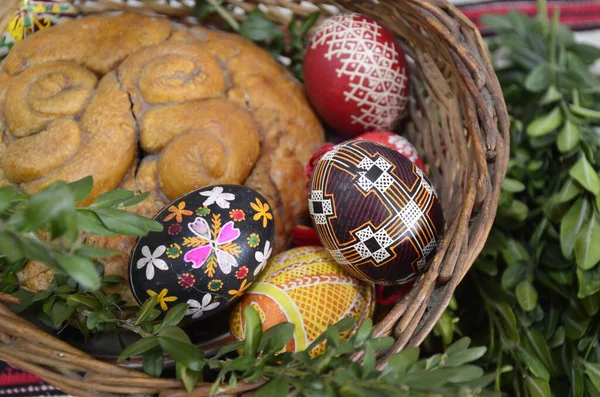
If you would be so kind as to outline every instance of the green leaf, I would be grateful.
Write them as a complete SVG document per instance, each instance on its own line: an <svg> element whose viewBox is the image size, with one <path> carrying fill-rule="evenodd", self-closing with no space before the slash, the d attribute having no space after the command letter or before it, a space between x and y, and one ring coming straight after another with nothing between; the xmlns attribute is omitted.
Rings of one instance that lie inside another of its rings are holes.
<svg viewBox="0 0 600 397"><path fill-rule="evenodd" d="M345 332L350 330L355 324L355 322L354 318L350 317L346 317L341 320L335 324L334 325L334 326L337 330L339 334L341 334Z"/></svg>
<svg viewBox="0 0 600 397"><path fill-rule="evenodd" d="M287 380L281 376L276 376L263 386L259 388L257 394L256 392L256 397L263 397L284 396L288 394L289 388L289 384Z"/></svg>
<svg viewBox="0 0 600 397"><path fill-rule="evenodd" d="M511 290L517 286L517 284L525 278L528 272L528 267L526 263L522 262L518 262L510 265L506 268L502 275L501 282L502 286L507 290Z"/></svg>
<svg viewBox="0 0 600 397"><path fill-rule="evenodd" d="M535 354L544 364L550 371L554 371L554 366L549 346L541 333L537 329L530 327L523 330L523 334L525 335L525 341L530 349L530 353Z"/></svg>
<svg viewBox="0 0 600 397"><path fill-rule="evenodd" d="M75 309L68 307L62 300L57 300L50 310L48 314L52 321L55 327L58 327L72 315Z"/></svg>
<svg viewBox="0 0 600 397"><path fill-rule="evenodd" d="M531 245L536 248L536 257L539 262L539 258L545 244L545 242L540 243L543 235L548 229L549 223L547 217L543 217L538 224L534 232L531 237Z"/></svg>
<svg viewBox="0 0 600 397"><path fill-rule="evenodd" d="M548 370L540 360L536 357L532 355L526 350L522 346L517 346L518 353L523 361L527 366L530 371L534 376L542 379L549 382L550 376Z"/></svg>
<svg viewBox="0 0 600 397"><path fill-rule="evenodd" d="M42 301L48 298L52 293L53 292L49 290L45 290L43 291L39 291L34 294L32 298L32 301L35 302Z"/></svg>
<svg viewBox="0 0 600 397"><path fill-rule="evenodd" d="M179 362L176 362L176 370L177 378L183 382L187 392L190 393L193 391L200 378L200 372L198 371L192 370L186 367ZM215 382L216 386L220 382ZM210 395L214 395L211 391Z"/></svg>
<svg viewBox="0 0 600 397"><path fill-rule="evenodd" d="M157 346L151 349L144 352L143 357L143 369L144 373L154 377L160 377L162 373L164 365L164 356L162 350Z"/></svg>
<svg viewBox="0 0 600 397"><path fill-rule="evenodd" d="M569 175L578 182L587 190L596 195L600 194L600 180L597 174L585 156L580 156L580 158L576 164L570 169Z"/></svg>
<svg viewBox="0 0 600 397"><path fill-rule="evenodd" d="M153 295L153 296L146 300L143 304L139 311L135 321L133 325L138 325L142 322L147 320L146 319L152 311L156 306L158 302L158 297L157 295Z"/></svg>
<svg viewBox="0 0 600 397"><path fill-rule="evenodd" d="M229 343L221 348L220 348L215 357L215 358L219 358L223 356L243 348L243 341L241 342L237 342ZM268 330L264 332L266 334Z"/></svg>
<svg viewBox="0 0 600 397"><path fill-rule="evenodd" d="M68 184L68 186L71 191L73 198L76 203L82 201L88 197L91 192L93 188L93 177L89 176L74 182Z"/></svg>
<svg viewBox="0 0 600 397"><path fill-rule="evenodd" d="M549 346L552 348L556 348L560 346L564 343L566 335L565 328L562 326L560 326L553 335L548 342Z"/></svg>
<svg viewBox="0 0 600 397"><path fill-rule="evenodd" d="M25 253L22 245L19 239L8 232L0 231L0 256L4 256L9 261L14 263L21 260L25 257Z"/></svg>
<svg viewBox="0 0 600 397"><path fill-rule="evenodd" d="M440 318L437 323L435 327L434 332L438 332L441 336L442 342L445 346L451 343L454 336L454 325L453 318L450 311L445 311Z"/></svg>
<svg viewBox="0 0 600 397"><path fill-rule="evenodd" d="M511 238L507 240L502 250L502 254L504 259L506 263L510 265L529 261L530 257L529 253L523 244L516 240Z"/></svg>
<svg viewBox="0 0 600 397"><path fill-rule="evenodd" d="M600 111L590 109L575 105L570 105L569 107L571 111L572 112L577 115L583 118L591 120L600 120Z"/></svg>
<svg viewBox="0 0 600 397"><path fill-rule="evenodd" d="M480 20L483 25L491 29L496 33L509 32L513 31L513 26L509 18L504 16L492 14L486 14L481 17Z"/></svg>
<svg viewBox="0 0 600 397"><path fill-rule="evenodd" d="M571 388L573 397L584 397L584 377L583 372L580 365L572 365L571 374L572 379L571 380Z"/></svg>
<svg viewBox="0 0 600 397"><path fill-rule="evenodd" d="M567 258L571 258L573 251L576 236L590 216L591 210L591 206L588 200L583 197L580 197L564 216L561 222L560 229L560 240L562 253Z"/></svg>
<svg viewBox="0 0 600 397"><path fill-rule="evenodd" d="M116 233L131 236L144 236L148 233L148 229L144 223L135 215L124 211L107 208L100 208L95 211L96 214L107 229Z"/></svg>
<svg viewBox="0 0 600 397"><path fill-rule="evenodd" d="M61 268L72 278L84 288L88 290L94 291L100 288L100 275L96 266L92 261L84 257L77 255L66 255L60 252L56 252L55 255L57 261Z"/></svg>
<svg viewBox="0 0 600 397"><path fill-rule="evenodd" d="M540 102L541 105L547 105L551 103L553 103L561 99L562 99L562 95L558 89L553 85L550 85Z"/></svg>
<svg viewBox="0 0 600 397"><path fill-rule="evenodd" d="M358 331L355 336L355 340L360 344L361 344L368 340L370 337L372 333L373 325L372 319L368 318L367 318L364 323L360 326Z"/></svg>
<svg viewBox="0 0 600 397"><path fill-rule="evenodd" d="M86 322L86 326L89 330L93 330L94 329L102 322L103 318L102 313L100 312L93 312L88 315Z"/></svg>
<svg viewBox="0 0 600 397"><path fill-rule="evenodd" d="M538 378L530 376L527 376L525 381L527 388L530 397L551 397L551 391L550 386L548 381Z"/></svg>
<svg viewBox="0 0 600 397"><path fill-rule="evenodd" d="M318 20L318 19L321 14L319 11L316 11L311 13L305 17L300 28L299 33L302 35L309 33L310 29L315 25Z"/></svg>
<svg viewBox="0 0 600 397"><path fill-rule="evenodd" d="M600 291L600 266L596 266L590 270L584 271L578 267L577 270L577 275L579 287L578 293L577 297L582 298L592 295Z"/></svg>
<svg viewBox="0 0 600 397"><path fill-rule="evenodd" d="M31 292L23 289L21 289L11 294L14 297L19 299L20 303L17 305L9 305L10 309L15 313L19 313L25 310L30 307L33 303L33 298L34 294Z"/></svg>
<svg viewBox="0 0 600 397"><path fill-rule="evenodd" d="M600 293L596 293L596 294L582 298L581 301L582 305L589 316L595 316L600 310Z"/></svg>
<svg viewBox="0 0 600 397"><path fill-rule="evenodd" d="M525 203L519 200L513 199L510 203L510 207L499 207L499 220L497 217L497 222L501 222L505 221L508 222L507 228L508 227L522 224L527 218L529 209Z"/></svg>
<svg viewBox="0 0 600 397"><path fill-rule="evenodd" d="M188 308L188 303L180 303L170 308L162 322L161 327L170 326L175 326L179 324L183 319Z"/></svg>
<svg viewBox="0 0 600 397"><path fill-rule="evenodd" d="M160 336L159 339L161 347L173 358L182 365L194 371L201 371L204 365L202 352L196 348L193 344L168 337Z"/></svg>
<svg viewBox="0 0 600 397"><path fill-rule="evenodd" d="M83 308L87 310L100 311L102 307L101 303L95 298L89 296L81 295L70 295L67 299L66 303L68 307L75 308Z"/></svg>
<svg viewBox="0 0 600 397"><path fill-rule="evenodd" d="M174 326L163 326L158 330L158 335L162 337L166 337L184 342L191 343L189 337L185 331L178 327Z"/></svg>
<svg viewBox="0 0 600 397"><path fill-rule="evenodd" d="M231 361L231 369L236 370L234 371L244 372L246 371L254 364L255 358L250 356L240 356Z"/></svg>
<svg viewBox="0 0 600 397"><path fill-rule="evenodd" d="M286 323L280 323L264 331L258 347L258 352L271 353L275 353L283 349L293 336L295 327L294 324L285 322Z"/></svg>
<svg viewBox="0 0 600 397"><path fill-rule="evenodd" d="M526 131L527 135L533 138L540 137L546 135L560 127L563 121L563 115L560 107L555 107L551 112L545 115L535 118L527 127Z"/></svg>
<svg viewBox="0 0 600 397"><path fill-rule="evenodd" d="M84 232L100 236L112 236L116 234L110 230L101 222L99 217L92 211L84 209L76 209L76 219L78 227Z"/></svg>
<svg viewBox="0 0 600 397"><path fill-rule="evenodd" d="M29 205L25 211L25 215L26 225L24 231L34 231L39 229L46 224L52 219L66 211L73 210L75 203L72 194L66 182L58 181L53 183L38 193L32 196L29 201Z"/></svg>
<svg viewBox="0 0 600 397"><path fill-rule="evenodd" d="M508 338L513 341L519 341L519 335L517 325L516 318L512 309L509 303L503 301L496 303L495 307L501 318L505 326L506 334Z"/></svg>
<svg viewBox="0 0 600 397"><path fill-rule="evenodd" d="M138 204L142 202L149 196L150 192L146 192L144 193L138 194L131 198L124 201L119 204L118 208L125 207L130 207Z"/></svg>
<svg viewBox="0 0 600 397"><path fill-rule="evenodd" d="M269 40L282 36L282 32L279 26L267 19L262 11L256 9L247 15L244 21L240 26L239 34L253 41L258 42Z"/></svg>
<svg viewBox="0 0 600 397"><path fill-rule="evenodd" d="M455 367L459 366L473 362L482 357L486 353L487 349L486 347L474 347L459 353L449 356L445 363L445 367Z"/></svg>
<svg viewBox="0 0 600 397"><path fill-rule="evenodd" d="M331 325L329 325L326 329L324 333L326 337L327 345L327 346L334 347L338 347L340 343L340 335L337 331L335 327Z"/></svg>
<svg viewBox="0 0 600 397"><path fill-rule="evenodd" d="M101 278L101 282L103 287L110 287L115 286L121 284L122 284L126 281L121 276L115 275L106 275Z"/></svg>
<svg viewBox="0 0 600 397"><path fill-rule="evenodd" d="M503 184L502 189L509 192L514 193L516 193L521 192L525 190L525 185L521 182L517 180L509 178L505 178Z"/></svg>
<svg viewBox="0 0 600 397"><path fill-rule="evenodd" d="M562 128L557 138L557 147L561 153L566 153L571 151L575 149L579 143L581 136L580 130L578 125L567 119Z"/></svg>
<svg viewBox="0 0 600 397"><path fill-rule="evenodd" d="M477 366L473 365L465 365L459 367L453 368L449 375L447 377L447 381L453 383L460 383L473 381L480 378L484 373L483 369Z"/></svg>
<svg viewBox="0 0 600 397"><path fill-rule="evenodd" d="M108 208L117 205L134 197L134 192L125 190L112 190L97 197L94 201L89 207L91 209Z"/></svg>
<svg viewBox="0 0 600 397"><path fill-rule="evenodd" d="M532 92L541 92L545 90L549 85L552 79L552 75L551 71L550 64L546 62L538 65L530 72L525 80L525 84L524 85L526 89Z"/></svg>
<svg viewBox="0 0 600 397"><path fill-rule="evenodd" d="M565 203L570 201L579 195L583 191L580 185L572 179L568 178L564 184L559 192L555 195L555 201L557 204L561 203Z"/></svg>
<svg viewBox="0 0 600 397"><path fill-rule="evenodd" d="M564 321L566 333L567 338L571 340L577 340L583 337L589 325L591 319L589 317L582 319L576 314L571 310L569 310L566 316Z"/></svg>
<svg viewBox="0 0 600 397"><path fill-rule="evenodd" d="M374 369L376 362L375 352L373 348L369 342L366 342L365 344L363 364L362 367L362 380L367 379Z"/></svg>
<svg viewBox="0 0 600 397"><path fill-rule="evenodd" d="M249 356L254 357L256 356L259 343L262 336L262 326L260 318L254 309L250 306L246 306L244 309L245 327L245 337L243 353L245 356Z"/></svg>
<svg viewBox="0 0 600 397"><path fill-rule="evenodd" d="M600 49L596 46L583 43L575 43L568 46L569 50L573 52L585 63L589 65L593 64L596 60L600 58Z"/></svg>
<svg viewBox="0 0 600 397"><path fill-rule="evenodd" d="M520 307L525 311L530 311L534 310L537 305L538 298L538 294L535 288L529 281L526 280L519 283L516 288L516 294Z"/></svg>
<svg viewBox="0 0 600 397"><path fill-rule="evenodd" d="M77 250L76 253L82 256L94 259L108 257L110 257L121 254L117 251L113 250L95 246L86 244L82 244Z"/></svg>
<svg viewBox="0 0 600 397"><path fill-rule="evenodd" d="M600 365L599 363L595 363L587 362L588 361L584 362L585 373L594 386L597 391L600 392Z"/></svg>
<svg viewBox="0 0 600 397"><path fill-rule="evenodd" d="M467 350L469 347L471 343L471 339L468 337L464 337L462 338L451 345L446 349L446 353L448 356L452 356L463 352Z"/></svg>
<svg viewBox="0 0 600 397"><path fill-rule="evenodd" d="M574 245L575 259L578 266L584 271L593 268L600 260L600 225L595 216L592 216L583 226L576 236Z"/></svg>
<svg viewBox="0 0 600 397"><path fill-rule="evenodd" d="M411 366L416 363L419 357L420 348L416 348L412 347L414 348L409 348L391 356L388 361L388 362L383 371L382 376L392 375L394 376L398 376L406 374ZM455 346L458 342L453 345Z"/></svg>
<svg viewBox="0 0 600 397"><path fill-rule="evenodd" d="M589 397L600 397L600 391L599 391L595 388L593 384L589 379L585 379L584 383L585 387L586 392L587 390L588 396Z"/></svg>
<svg viewBox="0 0 600 397"><path fill-rule="evenodd" d="M119 356L118 361L120 362L130 357L137 356L156 347L160 345L159 338L153 336L147 337L141 339L126 347Z"/></svg>
<svg viewBox="0 0 600 397"><path fill-rule="evenodd" d="M17 192L13 186L7 186L0 188L0 213L2 213L15 202L23 199L27 196Z"/></svg>
<svg viewBox="0 0 600 397"><path fill-rule="evenodd" d="M369 340L368 343L372 346L375 351L383 351L388 349L393 345L395 341L393 337L389 337L374 338Z"/></svg>

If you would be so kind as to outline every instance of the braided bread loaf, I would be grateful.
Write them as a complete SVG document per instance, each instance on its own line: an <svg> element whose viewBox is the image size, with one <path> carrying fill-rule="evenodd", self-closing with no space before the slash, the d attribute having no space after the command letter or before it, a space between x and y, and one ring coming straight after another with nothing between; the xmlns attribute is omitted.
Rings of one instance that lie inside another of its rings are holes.
<svg viewBox="0 0 600 397"><path fill-rule="evenodd" d="M260 192L272 206L276 222L276 251L285 248L291 227L306 213L304 164L325 140L322 127L310 108L297 81L264 51L241 37L197 27L187 28L163 19L128 14L85 17L35 34L14 46L0 68L0 185L16 185L25 192L35 193L56 180L74 181L89 175L94 176L94 188L85 205L102 193L118 188L151 193L148 199L132 208L134 212L151 217L170 201L194 189L213 184L242 183ZM88 243L119 250L122 255L104 260L106 274L125 276L134 238L87 236ZM41 264L31 263L22 272L22 283L33 290L46 288L53 275Z"/></svg>

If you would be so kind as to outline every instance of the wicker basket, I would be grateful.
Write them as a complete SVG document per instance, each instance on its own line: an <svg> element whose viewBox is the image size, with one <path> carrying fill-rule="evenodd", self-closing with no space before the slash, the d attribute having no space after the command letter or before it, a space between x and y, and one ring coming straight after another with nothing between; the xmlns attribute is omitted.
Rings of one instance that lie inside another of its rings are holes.
<svg viewBox="0 0 600 397"><path fill-rule="evenodd" d="M439 192L447 224L443 241L428 271L375 327L375 336L392 335L397 342L377 363L381 370L388 357L406 347L419 345L432 329L447 306L456 287L461 281L483 247L494 220L499 195L509 156L509 122L501 90L481 37L475 26L446 0L346 0L328 1L272 0L257 1L227 0L236 9L235 16L243 20L244 13L260 6L269 18L282 23L287 22L293 14L302 17L319 8L325 17L336 10L354 11L370 15L387 25L400 39L406 54L414 61L411 78L421 84L411 84L410 120L406 134L416 145L430 167L428 171ZM124 394L173 396L186 395L181 382L174 379L154 379L140 372L99 361L64 342L39 330L0 304L0 359L36 374L49 383L75 396L90 396ZM129 3L125 0L77 0L75 4L82 15L110 11L127 11L164 14L193 23L193 8L183 0L145 0ZM4 29L19 0L2 0L0 6L0 32ZM245 394L261 386L264 381L251 384L241 384L227 391L228 395ZM208 396L210 385L198 384L193 396Z"/></svg>

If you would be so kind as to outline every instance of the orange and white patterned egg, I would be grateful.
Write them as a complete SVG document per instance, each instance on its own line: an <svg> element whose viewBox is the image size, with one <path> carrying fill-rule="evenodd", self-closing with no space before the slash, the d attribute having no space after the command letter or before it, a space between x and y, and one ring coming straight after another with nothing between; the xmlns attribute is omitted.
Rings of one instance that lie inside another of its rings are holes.
<svg viewBox="0 0 600 397"><path fill-rule="evenodd" d="M234 309L230 318L230 328L232 336L239 341L245 339L245 322L243 311L248 304L255 309L261 319L263 331L279 323L288 322L295 324L294 335L286 347L286 351L301 351L306 349L319 335L323 333L329 324L334 324L347 316L355 319L355 326L341 337L352 336L366 319L372 316L374 309L374 293L373 286L356 279L344 271L323 247L300 247L285 252L274 257L257 281L246 293ZM326 344L322 343L309 353L314 356L324 352Z"/></svg>

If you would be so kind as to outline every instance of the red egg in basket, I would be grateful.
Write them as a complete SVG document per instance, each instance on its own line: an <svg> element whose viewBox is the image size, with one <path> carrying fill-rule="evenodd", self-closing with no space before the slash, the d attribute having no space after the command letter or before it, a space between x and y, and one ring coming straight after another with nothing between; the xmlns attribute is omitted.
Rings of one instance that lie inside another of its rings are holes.
<svg viewBox="0 0 600 397"><path fill-rule="evenodd" d="M404 53L391 32L375 20L359 14L352 13L330 17L318 26L308 45L304 60L304 79L307 95L313 106L322 119L340 134L346 137L354 137L362 133L371 131L392 130L403 115L408 101L408 73Z"/></svg>

